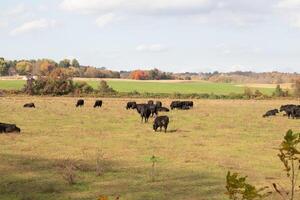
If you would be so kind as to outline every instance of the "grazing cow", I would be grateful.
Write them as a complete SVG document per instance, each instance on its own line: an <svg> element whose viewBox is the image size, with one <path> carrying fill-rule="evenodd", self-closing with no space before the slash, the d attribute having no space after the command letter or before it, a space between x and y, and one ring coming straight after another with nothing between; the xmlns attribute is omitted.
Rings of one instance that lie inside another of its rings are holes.
<svg viewBox="0 0 300 200"><path fill-rule="evenodd" d="M280 108L280 112L284 112L283 111L287 114L284 115L288 116L289 119L292 115L293 109L293 108L297 106L296 105L290 104L286 105L282 105Z"/></svg>
<svg viewBox="0 0 300 200"><path fill-rule="evenodd" d="M130 109L135 109L136 107L136 102L127 102L126 108L127 110Z"/></svg>
<svg viewBox="0 0 300 200"><path fill-rule="evenodd" d="M266 112L263 116L265 119L265 117L276 116L277 113L279 113L278 109L272 109L274 110L270 110Z"/></svg>
<svg viewBox="0 0 300 200"><path fill-rule="evenodd" d="M154 101L153 100L149 100L148 103L148 105L153 105L154 103Z"/></svg>
<svg viewBox="0 0 300 200"><path fill-rule="evenodd" d="M193 101L183 101L183 103L182 101L183 105L190 107L193 107Z"/></svg>
<svg viewBox="0 0 300 200"><path fill-rule="evenodd" d="M93 105L94 108L99 107L103 106L102 105L102 100L96 100L94 106Z"/></svg>
<svg viewBox="0 0 300 200"><path fill-rule="evenodd" d="M151 114L151 111L148 105L144 106L141 106L140 113L141 119L141 121L142 123L144 118L145 123L149 121L148 120Z"/></svg>
<svg viewBox="0 0 300 200"><path fill-rule="evenodd" d="M295 106L290 110L292 110L292 114L291 115L294 120L295 118L298 119L299 118L300 110L300 106Z"/></svg>
<svg viewBox="0 0 300 200"><path fill-rule="evenodd" d="M158 109L157 107L157 111L162 112L169 112L169 109L165 107L159 107Z"/></svg>
<svg viewBox="0 0 300 200"><path fill-rule="evenodd" d="M151 117L156 116L157 116L158 112L157 114L157 106L154 104L150 105L148 105L149 108L151 112Z"/></svg>
<svg viewBox="0 0 300 200"><path fill-rule="evenodd" d="M26 108L35 108L35 104L33 103L26 103L26 105L25 103L23 107Z"/></svg>
<svg viewBox="0 0 300 200"><path fill-rule="evenodd" d="M0 123L0 133L20 133L21 131L21 129L14 124L12 124Z"/></svg>
<svg viewBox="0 0 300 200"><path fill-rule="evenodd" d="M179 101L172 101L170 105L171 110L175 109L176 108L181 108L182 107L182 103Z"/></svg>
<svg viewBox="0 0 300 200"><path fill-rule="evenodd" d="M163 126L164 128L165 133L166 133L169 122L169 117L167 116L159 116L155 118L153 126L153 130L156 132L159 127L161 132L162 128Z"/></svg>
<svg viewBox="0 0 300 200"><path fill-rule="evenodd" d="M79 99L77 102L76 107L80 107L84 106L84 100L83 99Z"/></svg>
<svg viewBox="0 0 300 200"><path fill-rule="evenodd" d="M185 110L189 110L192 106L193 108L193 102L191 101L173 101L170 106L172 110L176 108L178 109Z"/></svg>
<svg viewBox="0 0 300 200"><path fill-rule="evenodd" d="M162 107L162 102L160 101L156 101L156 107L158 108Z"/></svg>
<svg viewBox="0 0 300 200"><path fill-rule="evenodd" d="M295 112L293 114L293 118L300 119L300 109L299 109L295 110Z"/></svg>
<svg viewBox="0 0 300 200"><path fill-rule="evenodd" d="M185 105L182 105L180 109L185 110L189 110L190 108L190 106L188 106L184 104Z"/></svg>

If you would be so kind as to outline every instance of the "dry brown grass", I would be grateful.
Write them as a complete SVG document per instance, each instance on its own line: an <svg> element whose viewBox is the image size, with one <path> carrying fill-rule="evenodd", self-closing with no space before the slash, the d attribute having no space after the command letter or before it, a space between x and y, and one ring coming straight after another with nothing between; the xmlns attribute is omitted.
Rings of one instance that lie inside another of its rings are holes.
<svg viewBox="0 0 300 200"><path fill-rule="evenodd" d="M285 179L281 164L276 155L278 146L288 128L300 132L300 121L288 119L282 116L264 119L260 116L267 110L290 102L278 100L267 101L217 100L195 100L195 108L189 111L173 111L168 114L170 118L170 124L168 133L153 133L151 119L149 124L141 124L139 116L132 110L125 110L125 104L128 99L104 99L103 107L99 109L92 109L95 98L86 98L86 105L82 108L75 108L76 98L58 97L8 97L0 99L0 116L1 122L15 123L23 129L21 135L0 135L0 199L96 199L101 195L108 196L113 199L120 195L120 200L159 199L196 199L225 199L225 176L228 170L236 171L249 176L249 181L258 185L268 185L275 181L285 184ZM69 186L61 176L61 163L68 158L76 164L76 184ZM97 149L103 151L105 167L100 176L97 176ZM153 154L159 158L156 164L156 175L154 183L149 178L152 164L150 158ZM21 106L26 102L35 102L37 109L25 109ZM162 99L163 104L169 104L172 100Z"/></svg>

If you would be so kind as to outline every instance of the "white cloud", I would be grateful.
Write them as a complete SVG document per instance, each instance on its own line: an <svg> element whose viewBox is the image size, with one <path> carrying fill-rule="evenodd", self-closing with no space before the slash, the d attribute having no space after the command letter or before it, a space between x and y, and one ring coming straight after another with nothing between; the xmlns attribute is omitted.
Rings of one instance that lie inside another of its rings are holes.
<svg viewBox="0 0 300 200"><path fill-rule="evenodd" d="M64 10L72 12L88 14L103 15L110 13L114 13L120 16L126 15L133 18L137 15L161 17L167 16L178 17L184 17L185 20L197 20L204 23L216 22L220 24L232 24L240 26L245 26L249 24L259 23L265 21L272 12L273 5L277 3L278 0L253 0L249 1L233 0L150 0L88 0L90 1L82 0L62 0L60 7Z"/></svg>
<svg viewBox="0 0 300 200"><path fill-rule="evenodd" d="M20 34L34 31L39 30L50 28L54 27L56 23L54 20L38 19L40 20L35 20L27 22L26 22L20 26L14 29L9 33L12 35L16 35Z"/></svg>
<svg viewBox="0 0 300 200"><path fill-rule="evenodd" d="M288 21L291 26L295 27L300 28L300 0L279 0L279 1L275 6L275 7L281 16L282 16Z"/></svg>
<svg viewBox="0 0 300 200"><path fill-rule="evenodd" d="M159 52L166 51L167 49L167 47L161 44L153 44L147 45L143 44L136 47L137 52L138 51L145 52Z"/></svg>
<svg viewBox="0 0 300 200"><path fill-rule="evenodd" d="M90 1L82 0L63 0L60 6L63 10L74 11L84 13L107 12L119 11L124 12L133 12L146 14L153 13L161 12L170 13L188 13L185 11L192 11L190 10L198 11L205 8L210 4L210 0L150 0L152 1L146 0L88 0Z"/></svg>
<svg viewBox="0 0 300 200"><path fill-rule="evenodd" d="M14 8L8 9L5 13L4 11L4 15L15 16L22 14L26 11L26 8L24 4L19 4L13 7Z"/></svg>
<svg viewBox="0 0 300 200"><path fill-rule="evenodd" d="M113 13L109 13L104 15L103 15L97 18L96 21L97 26L102 27L103 27L112 22L115 20L115 15Z"/></svg>
<svg viewBox="0 0 300 200"><path fill-rule="evenodd" d="M277 7L282 8L287 8L292 9L299 8L300 6L300 0L280 0L277 5Z"/></svg>

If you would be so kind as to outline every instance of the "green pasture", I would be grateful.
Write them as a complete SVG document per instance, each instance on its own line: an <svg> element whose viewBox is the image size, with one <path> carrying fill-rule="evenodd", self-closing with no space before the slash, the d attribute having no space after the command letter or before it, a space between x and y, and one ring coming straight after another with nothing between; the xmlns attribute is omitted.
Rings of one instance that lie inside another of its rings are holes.
<svg viewBox="0 0 300 200"><path fill-rule="evenodd" d="M108 84L117 91L122 92L131 92L136 91L142 93L148 92L151 93L186 93L184 94L191 93L207 93L221 94L226 95L232 93L244 93L244 87L237 86L232 84L219 83L199 82L179 82L175 83L165 82L157 82L137 81L115 80L108 80ZM0 89L21 89L26 82L23 80L0 80ZM254 88L252 90L259 89L262 93L270 95L275 90L271 88ZM97 88L99 84L99 81L88 80L87 83L91 85L93 88Z"/></svg>

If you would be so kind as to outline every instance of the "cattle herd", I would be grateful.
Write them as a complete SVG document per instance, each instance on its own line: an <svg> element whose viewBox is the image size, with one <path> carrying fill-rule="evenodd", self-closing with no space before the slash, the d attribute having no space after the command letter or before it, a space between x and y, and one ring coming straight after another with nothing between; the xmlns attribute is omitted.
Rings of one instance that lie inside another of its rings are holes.
<svg viewBox="0 0 300 200"><path fill-rule="evenodd" d="M135 102L128 102L126 106L126 109L136 109L138 114L140 114L141 118L141 122L148 122L149 117L155 117L155 119L153 125L153 130L156 131L159 127L161 132L162 128L163 128L166 133L169 122L169 117L165 115L161 116L158 116L158 112L167 112L171 111L166 107L163 107L162 102L158 101L154 103L152 100L151 100L146 103L138 104ZM173 101L170 106L172 110L176 108L178 109L187 110L193 107L193 102L191 101Z"/></svg>
<svg viewBox="0 0 300 200"><path fill-rule="evenodd" d="M282 105L279 110L277 109L270 110L266 112L263 116L264 117L276 116L276 114L280 112L284 112L284 116L287 116L289 118L296 119L300 119L300 105L288 104L286 105Z"/></svg>
<svg viewBox="0 0 300 200"><path fill-rule="evenodd" d="M168 116L164 115L162 116L158 116L159 112L169 112L170 110L169 108L163 106L161 101L156 101L154 104L154 101L150 100L146 103L138 104L136 102L130 101L132 102L127 102L126 107L127 111L129 109L135 109L140 116L141 120L142 124L143 122L147 123L150 117L154 117L153 128L154 131L157 131L158 127L159 128L161 132L163 127L165 132L166 132L168 127L169 121L170 121ZM173 101L170 105L171 110L175 109L185 110L189 110L194 106L193 101ZM0 133L20 133L21 129L14 124L0 123ZM83 99L78 99L76 105L74 106L79 107L83 107L85 102ZM100 107L102 107L102 100L96 100L93 107L95 108ZM25 108L35 108L35 104L33 103L27 103L22 106Z"/></svg>
<svg viewBox="0 0 300 200"><path fill-rule="evenodd" d="M166 133L168 127L169 121L169 117L165 115L159 116L159 112L169 112L170 110L169 108L163 106L161 101L155 101L150 100L146 103L141 103L139 104L133 101L127 102L126 107L127 110L132 109L137 111L141 118L141 122L147 123L150 117L154 117L153 128L154 131L157 131L158 127L161 132L163 127ZM300 105L289 104L287 105L282 105L279 110L275 109L267 111L263 116L264 117L276 116L280 112L284 112L284 116L295 119L300 119ZM194 107L193 101L172 101L170 105L171 111L172 109L188 110ZM14 124L0 123L0 133L20 133L21 129ZM98 108L102 107L102 100L96 100L93 107ZM83 107L85 102L83 99L79 99L75 106L78 107ZM22 107L27 108L35 108L35 103L27 103Z"/></svg>

